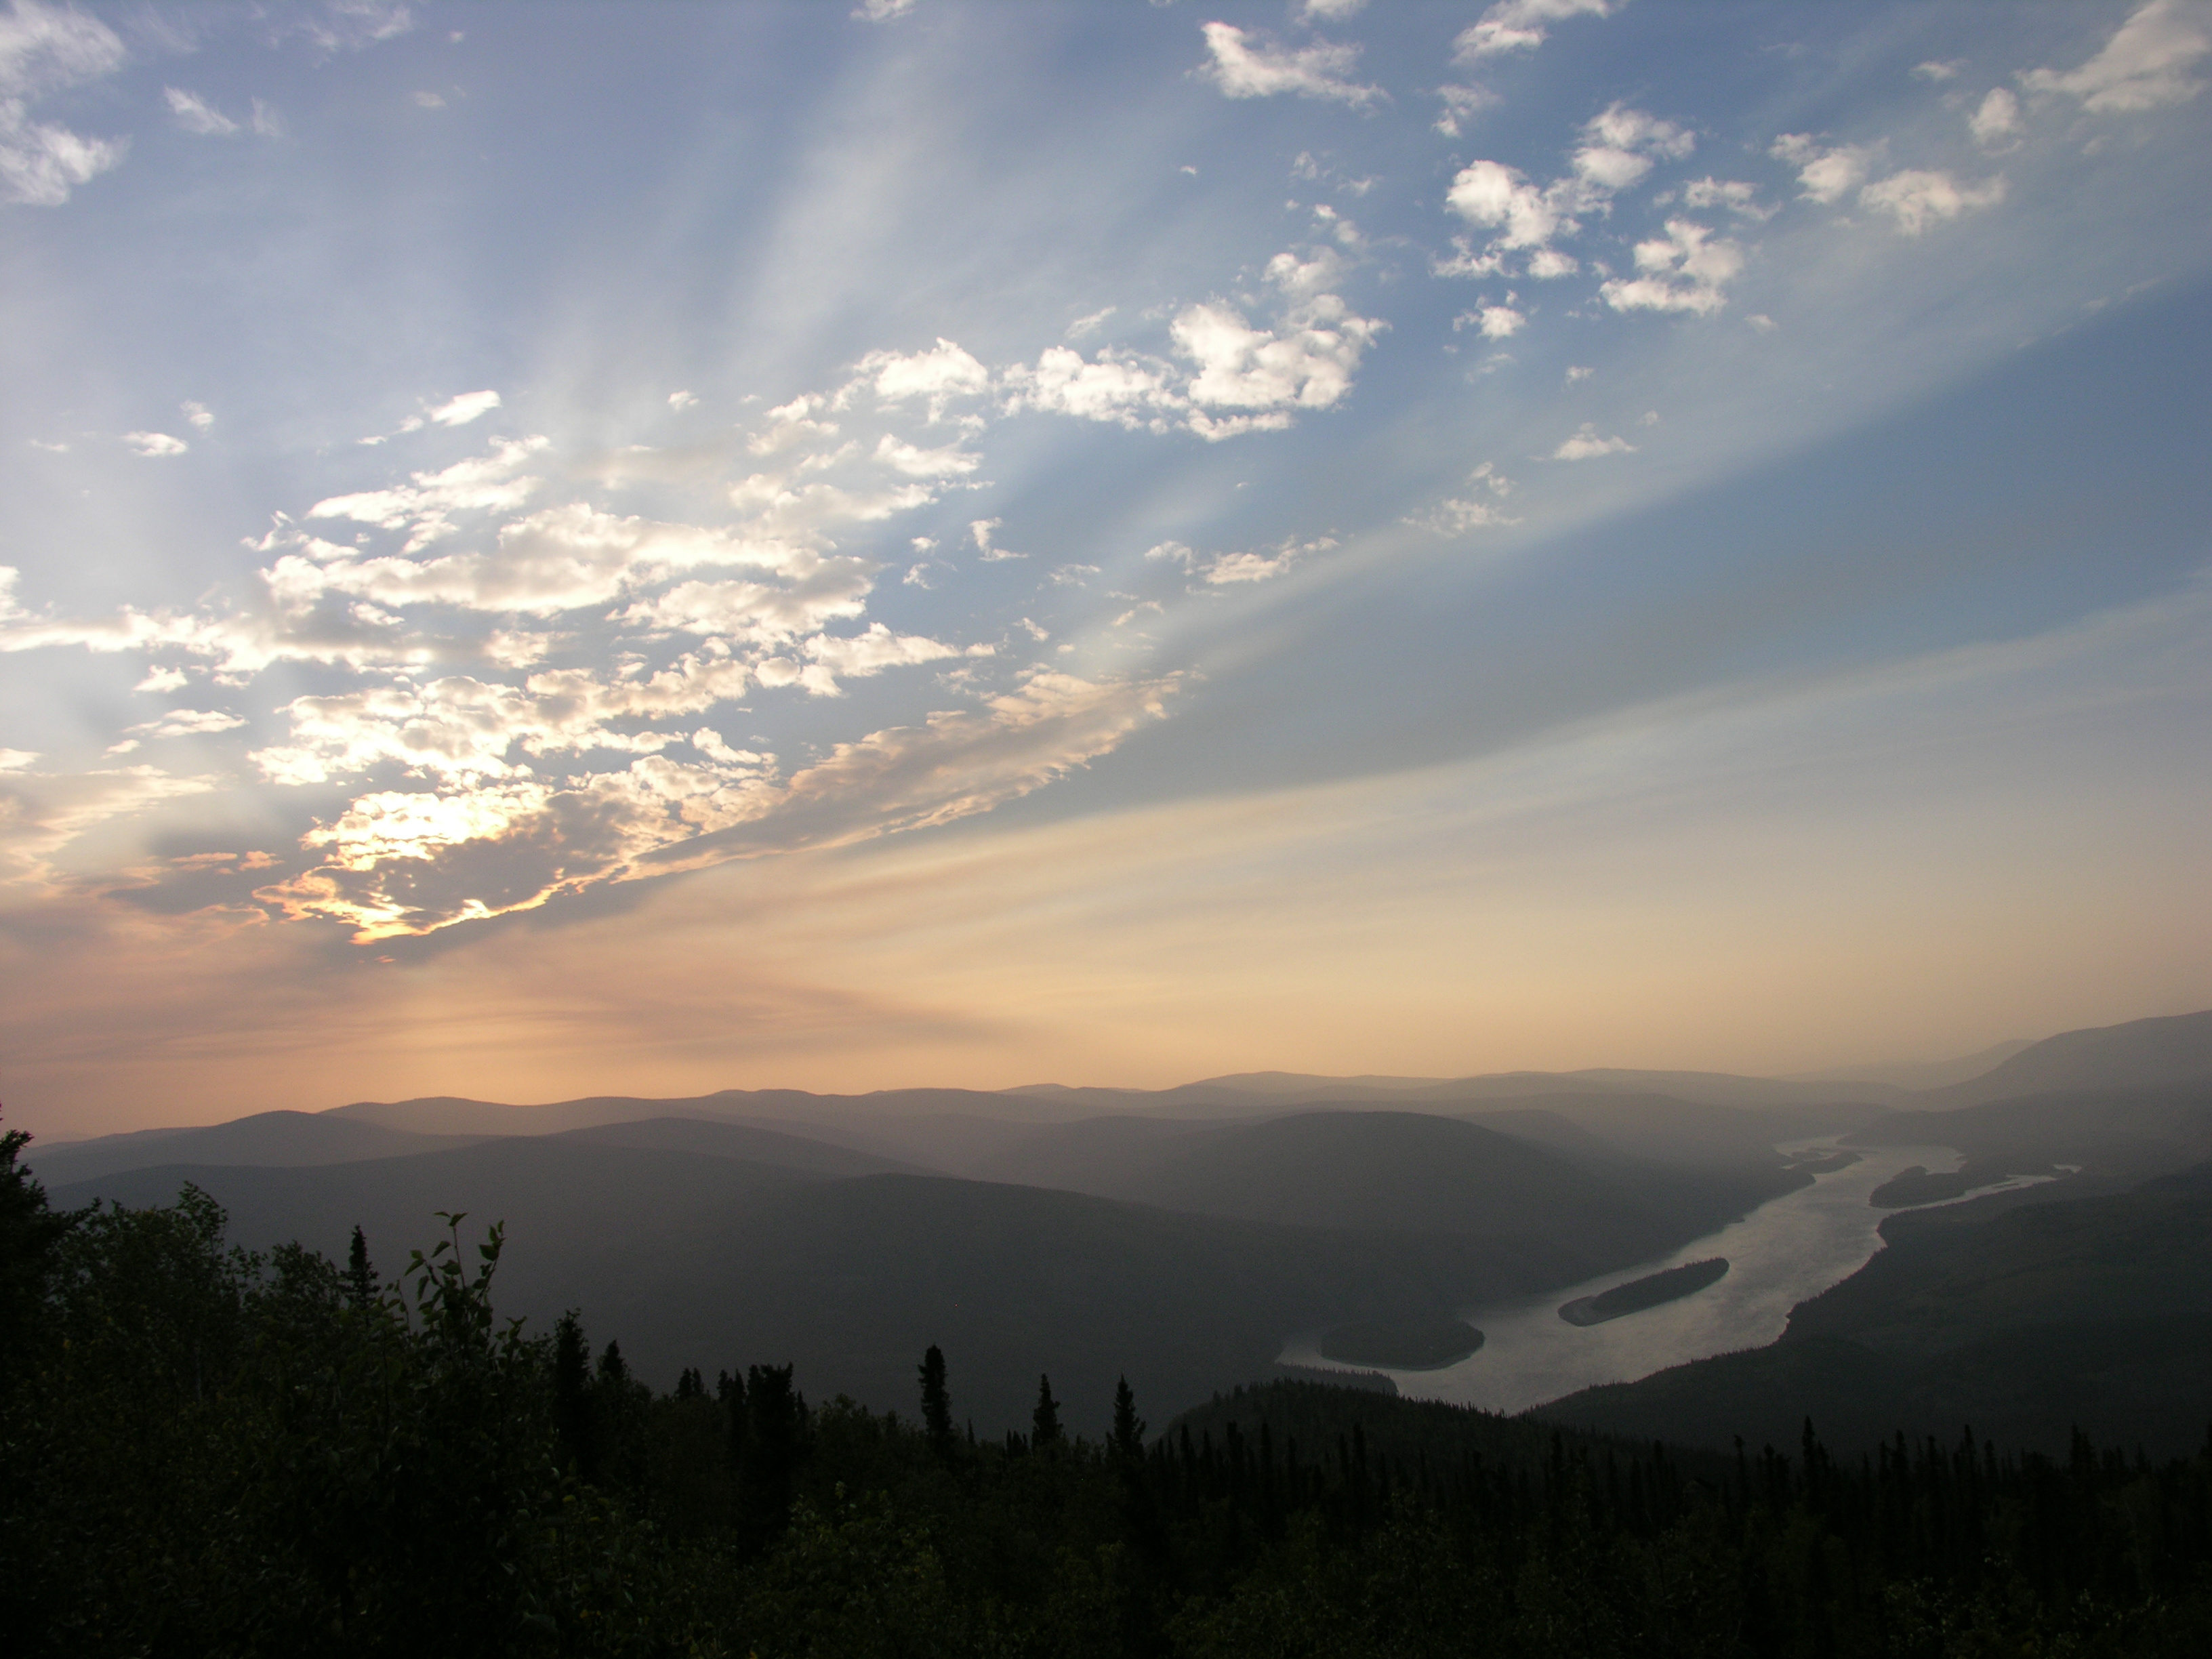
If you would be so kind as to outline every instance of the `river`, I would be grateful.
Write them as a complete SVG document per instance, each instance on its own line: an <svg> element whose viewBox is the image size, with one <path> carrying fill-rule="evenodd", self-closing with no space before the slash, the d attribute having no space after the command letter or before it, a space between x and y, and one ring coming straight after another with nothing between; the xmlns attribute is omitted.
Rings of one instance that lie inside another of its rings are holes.
<svg viewBox="0 0 2212 1659"><path fill-rule="evenodd" d="M1537 1297L1462 1310L1462 1317L1485 1334L1482 1349L1461 1363L1436 1370L1388 1372L1402 1395L1515 1413L1589 1386L1633 1380L1689 1361L1771 1342L1782 1334L1792 1308L1852 1274L1883 1247L1876 1228L1893 1211L1874 1208L1868 1197L1881 1183L1917 1164L1936 1174L1956 1170L1960 1155L1948 1147L1864 1148L1858 1163L1815 1177L1813 1185L1769 1200L1745 1218L1664 1256ZM1727 1258L1730 1271L1713 1285L1680 1300L1597 1325L1577 1328L1559 1318L1559 1305L1671 1267L1716 1256ZM1322 1358L1306 1340L1286 1347L1281 1363L1320 1370L1352 1370ZM1780 1149L1792 1157L1820 1152L1838 1144L1829 1140L1793 1143ZM2031 1182L2015 1179L1978 1188L1966 1199Z"/></svg>

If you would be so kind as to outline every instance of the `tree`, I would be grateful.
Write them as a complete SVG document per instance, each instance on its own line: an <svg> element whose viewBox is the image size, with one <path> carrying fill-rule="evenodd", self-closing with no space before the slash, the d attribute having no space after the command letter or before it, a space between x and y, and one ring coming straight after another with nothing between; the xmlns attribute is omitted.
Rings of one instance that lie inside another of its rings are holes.
<svg viewBox="0 0 2212 1659"><path fill-rule="evenodd" d="M1059 1405L1050 1389L1048 1375L1041 1374L1037 1402L1033 1411L1031 1441L1033 1448L1039 1449L1059 1443L1062 1437L1062 1428L1059 1413Z"/></svg>
<svg viewBox="0 0 2212 1659"><path fill-rule="evenodd" d="M357 1224L353 1230L346 1278L349 1296L356 1308L366 1309L376 1300L380 1286L377 1274L369 1257L362 1228Z"/></svg>
<svg viewBox="0 0 2212 1659"><path fill-rule="evenodd" d="M1110 1444L1115 1459L1126 1468L1133 1468L1141 1462L1146 1424L1136 1415L1133 1392L1124 1376L1118 1379L1115 1399Z"/></svg>
<svg viewBox="0 0 2212 1659"><path fill-rule="evenodd" d="M12 1130L0 1135L0 1383L27 1352L31 1327L43 1304L54 1267L56 1247L78 1220L77 1214L51 1211L43 1186L16 1159L32 1138L26 1131Z"/></svg>
<svg viewBox="0 0 2212 1659"><path fill-rule="evenodd" d="M928 1441L941 1455L949 1454L954 1440L945 1359L940 1348L933 1343L927 1351L920 1369L922 1418Z"/></svg>
<svg viewBox="0 0 2212 1659"><path fill-rule="evenodd" d="M556 1423L561 1463L586 1482L595 1480L597 1471L592 1424L588 1347L575 1310L564 1313L556 1326L553 1375Z"/></svg>

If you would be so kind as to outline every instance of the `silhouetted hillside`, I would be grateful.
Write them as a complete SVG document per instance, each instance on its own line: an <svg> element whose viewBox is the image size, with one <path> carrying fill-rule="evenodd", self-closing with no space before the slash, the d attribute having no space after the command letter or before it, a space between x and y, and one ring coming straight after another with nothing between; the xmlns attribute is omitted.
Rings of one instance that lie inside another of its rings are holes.
<svg viewBox="0 0 2212 1659"><path fill-rule="evenodd" d="M2066 1032L2032 1044L1975 1079L1926 1092L1915 1103L1939 1109L2018 1097L2066 1091L2136 1088L2189 1083L2212 1083L2212 1010Z"/></svg>
<svg viewBox="0 0 2212 1659"><path fill-rule="evenodd" d="M2202 1443L2212 1408L2212 1165L2117 1195L2025 1204L1981 1215L1974 1205L1893 1218L1882 1227L1889 1246L1855 1275L1796 1310L1787 1334L1769 1346L1680 1366L1635 1383L1587 1390L1542 1408L1545 1418L1632 1437L1660 1435L1721 1445L1735 1433L1784 1445L1808 1414L1832 1446L1856 1449L1904 1431L1954 1438L1962 1425L2015 1443L2062 1450L2073 1427L2163 1450L2186 1450Z"/></svg>
<svg viewBox="0 0 2212 1659"><path fill-rule="evenodd" d="M39 1149L32 1166L49 1188L94 1179L115 1172L162 1164L227 1165L304 1166L392 1158L470 1145L482 1136L463 1132L426 1133L325 1114L271 1110L210 1127L119 1135Z"/></svg>
<svg viewBox="0 0 2212 1659"><path fill-rule="evenodd" d="M1096 1433L1122 1372L1161 1416L1205 1398L1226 1378L1265 1376L1285 1338L1358 1318L1438 1315L1468 1302L1572 1281L1583 1273L1580 1252L1523 1240L1502 1251L1494 1240L1348 1231L1179 1213L1069 1193L929 1177L885 1176L835 1181L767 1164L558 1136L505 1139L424 1157L306 1169L167 1168L136 1170L55 1193L58 1203L77 1205L97 1194L137 1206L167 1202L191 1179L229 1208L232 1237L253 1247L295 1239L340 1257L356 1221L387 1273L441 1232L433 1211L466 1210L470 1229L506 1219L501 1306L544 1328L566 1308L594 1309L645 1376L667 1381L683 1367L796 1360L813 1389L886 1407L910 1404L915 1355L933 1342L963 1355L963 1408L986 1433L1027 1423L1039 1370L1048 1370L1070 1405L1072 1425Z"/></svg>
<svg viewBox="0 0 2212 1659"><path fill-rule="evenodd" d="M2045 1173L2060 1164L2077 1165L2098 1175L2120 1180L2138 1180L2187 1168L2212 1157L2212 1081L2152 1086L2084 1089L2001 1100L1951 1109L1890 1114L1844 1137L1852 1145L1937 1145L1955 1147L1976 1167L2011 1174Z"/></svg>

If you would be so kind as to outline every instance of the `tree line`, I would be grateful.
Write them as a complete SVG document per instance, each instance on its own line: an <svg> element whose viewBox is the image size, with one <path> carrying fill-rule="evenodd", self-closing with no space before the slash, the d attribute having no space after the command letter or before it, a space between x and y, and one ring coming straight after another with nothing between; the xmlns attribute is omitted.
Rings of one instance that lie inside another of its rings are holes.
<svg viewBox="0 0 2212 1659"><path fill-rule="evenodd" d="M919 1358L914 1414L805 1399L789 1366L756 1362L655 1391L573 1313L539 1334L495 1313L500 1229L473 1239L453 1215L442 1241L386 1280L359 1232L343 1266L294 1246L258 1254L228 1246L221 1207L191 1188L167 1207L57 1212L0 1136L0 1620L11 1653L86 1655L289 1655L1018 1656L1890 1656L2197 1654L2212 1650L2212 1450L2161 1466L2081 1440L2057 1461L1973 1441L1899 1440L1866 1460L1831 1459L1808 1423L1798 1445L1714 1458L1299 1382L1237 1389L1152 1435L1125 1379L1103 1440L1068 1434L1047 1376L1026 1431L979 1437L957 1414L957 1375L935 1347Z"/></svg>

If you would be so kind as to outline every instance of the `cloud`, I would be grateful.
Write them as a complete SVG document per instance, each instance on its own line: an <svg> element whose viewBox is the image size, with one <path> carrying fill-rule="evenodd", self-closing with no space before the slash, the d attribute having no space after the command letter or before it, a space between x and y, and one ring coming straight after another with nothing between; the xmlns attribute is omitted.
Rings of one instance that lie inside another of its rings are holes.
<svg viewBox="0 0 2212 1659"><path fill-rule="evenodd" d="M217 733L245 726L244 719L224 712L177 709L152 720L125 728L125 738L106 750L111 756L129 752L139 748L142 740Z"/></svg>
<svg viewBox="0 0 2212 1659"><path fill-rule="evenodd" d="M1536 49L1548 38L1547 25L1581 15L1609 16L1620 0L1498 0L1473 24L1460 33L1454 43L1455 62L1472 63L1508 52Z"/></svg>
<svg viewBox="0 0 2212 1659"><path fill-rule="evenodd" d="M1298 13L1302 20L1308 21L1340 21L1350 18L1364 7L1367 0L1299 0Z"/></svg>
<svg viewBox="0 0 2212 1659"><path fill-rule="evenodd" d="M1287 94L1364 107L1382 96L1378 87L1358 84L1347 79L1359 56L1358 46L1319 42L1297 49L1279 46L1262 34L1251 33L1227 23L1214 21L1201 26L1212 60L1201 71L1230 98L1246 99Z"/></svg>
<svg viewBox="0 0 2212 1659"><path fill-rule="evenodd" d="M969 526L970 536L983 562L989 562L1024 559L1028 555L996 546L993 538L1003 521L994 518L973 520Z"/></svg>
<svg viewBox="0 0 2212 1659"><path fill-rule="evenodd" d="M151 458L169 457L186 453L190 447L186 441L169 434L156 432L137 431L125 434L124 440L140 456Z"/></svg>
<svg viewBox="0 0 2212 1659"><path fill-rule="evenodd" d="M1275 411L1328 407L1347 392L1362 354L1386 325L1352 314L1338 295L1322 295L1292 310L1275 330L1255 329L1238 311L1218 302L1191 307L1176 318L1170 331L1178 350L1199 368L1187 389L1191 403L1208 408ZM1194 416L1193 428L1209 437L1221 428L1217 422L1211 430Z"/></svg>
<svg viewBox="0 0 2212 1659"><path fill-rule="evenodd" d="M862 3L850 14L855 19L873 23L889 22L910 14L916 0L862 0Z"/></svg>
<svg viewBox="0 0 2212 1659"><path fill-rule="evenodd" d="M2212 49L2212 10L2197 0L2153 0L2130 15L2100 51L2075 71L2039 69L2021 76L2021 84L2031 92L2063 94L2080 100L2086 110L2102 112L2140 112L2184 102L2194 97L2205 83L2188 71Z"/></svg>
<svg viewBox="0 0 2212 1659"><path fill-rule="evenodd" d="M1447 193L1444 204L1468 222L1501 231L1492 246L1507 250L1540 246L1563 228L1573 228L1551 197L1525 179L1518 170L1492 160L1477 160L1460 170Z"/></svg>
<svg viewBox="0 0 2212 1659"><path fill-rule="evenodd" d="M231 136L241 131L240 125L193 92L173 87L164 88L164 98L177 125L185 131L202 136Z"/></svg>
<svg viewBox="0 0 2212 1659"><path fill-rule="evenodd" d="M1740 216L1761 222L1772 216L1777 209L1759 204L1757 198L1756 186L1746 181L1724 181L1711 177L1690 182L1683 187L1682 199L1685 205L1693 210L1705 210L1720 206Z"/></svg>
<svg viewBox="0 0 2212 1659"><path fill-rule="evenodd" d="M1618 101L1584 125L1583 141L1573 155L1574 171L1589 183L1608 193L1627 189L1640 182L1659 159L1685 159L1694 148L1694 134Z"/></svg>
<svg viewBox="0 0 2212 1659"><path fill-rule="evenodd" d="M1447 137L1459 137L1465 126L1475 114L1498 101L1497 95L1485 88L1474 86L1448 84L1436 88L1436 94L1444 106L1435 125L1435 130Z"/></svg>
<svg viewBox="0 0 2212 1659"><path fill-rule="evenodd" d="M41 96L112 74L125 60L124 44L105 23L80 11L45 6L35 0L15 0L9 13L0 15L0 202L55 207L66 202L74 188L123 162L129 140L89 138L58 125L32 120L29 106Z"/></svg>
<svg viewBox="0 0 2212 1659"><path fill-rule="evenodd" d="M2001 174L1978 185L1960 185L1947 172L1906 170L1862 189L1859 198L1863 206L1892 215L1903 234L1917 237L1933 223L1954 220L1970 209L1996 204L2004 200L2008 184Z"/></svg>
<svg viewBox="0 0 2212 1659"><path fill-rule="evenodd" d="M933 423L942 419L945 408L953 398L980 395L989 390L990 376L984 366L956 343L939 337L933 349L913 355L879 350L862 358L857 367L861 381L869 382L879 400L895 403L918 397L927 399L928 419Z"/></svg>
<svg viewBox="0 0 2212 1659"><path fill-rule="evenodd" d="M975 709L932 713L921 726L887 728L836 748L825 760L781 781L770 757L731 749L710 731L693 742L702 764L652 753L623 768L551 782L520 776L468 791L377 791L356 799L343 814L310 830L302 843L324 856L319 867L256 895L286 916L328 918L351 927L358 941L426 933L472 919L534 908L588 886L743 858L839 845L955 821L1029 793L1110 750L1139 726L1162 715L1172 681L1096 683L1034 670L1017 686Z"/></svg>
<svg viewBox="0 0 2212 1659"><path fill-rule="evenodd" d="M0 769L0 880L48 884L58 876L48 860L84 834L106 823L133 817L164 801L207 793L219 786L214 776L179 776L145 764L72 774L30 773L23 769L37 756L26 756L21 763Z"/></svg>
<svg viewBox="0 0 2212 1659"><path fill-rule="evenodd" d="M189 423L198 430L207 431L215 424L215 416L204 404L187 400L179 406Z"/></svg>
<svg viewBox="0 0 2212 1659"><path fill-rule="evenodd" d="M1952 60L1929 60L1916 64L1911 72L1914 76L1937 82L1948 82L1956 77L1966 66L1966 59Z"/></svg>
<svg viewBox="0 0 2212 1659"><path fill-rule="evenodd" d="M1110 305L1077 319L1069 324L1065 331L1065 337L1070 340L1083 338L1097 331L1116 313L1118 307Z"/></svg>
<svg viewBox="0 0 2212 1659"><path fill-rule="evenodd" d="M1174 367L1162 360L1115 349L1102 350L1090 362L1068 347L1051 347L1042 352L1034 368L1018 364L1004 376L1008 392L1008 413L1030 409L1117 423L1130 428L1147 426L1164 431L1164 412L1179 408L1182 400L1173 388Z"/></svg>
<svg viewBox="0 0 2212 1659"><path fill-rule="evenodd" d="M1969 130L1977 144L1986 150L2000 151L2014 148L2022 128L2019 100L2007 88L1992 88L1968 120Z"/></svg>
<svg viewBox="0 0 2212 1659"><path fill-rule="evenodd" d="M1506 339L1521 331L1527 320L1525 314L1510 306L1492 304L1482 307L1478 313L1471 313L1466 320L1478 328L1485 338ZM1462 319L1455 319L1455 329L1458 327Z"/></svg>
<svg viewBox="0 0 2212 1659"><path fill-rule="evenodd" d="M445 404L428 412L428 419L437 425L452 428L467 424L501 405L501 395L495 391L484 390L459 395Z"/></svg>
<svg viewBox="0 0 2212 1659"><path fill-rule="evenodd" d="M440 471L413 473L412 484L327 498L308 508L308 518L343 518L388 529L407 529L410 532L406 550L412 552L453 532L453 515L458 513L511 511L521 507L544 485L544 478L522 471L550 443L539 436L519 440L495 440L488 454L465 459Z"/></svg>
<svg viewBox="0 0 2212 1659"><path fill-rule="evenodd" d="M1686 219L1667 220L1664 237L1637 243L1634 252L1639 276L1632 279L1610 279L1601 287L1601 296L1613 310L1656 310L1711 315L1728 303L1723 286L1741 273L1746 259L1741 247L1727 239L1714 239L1709 228Z"/></svg>
<svg viewBox="0 0 2212 1659"><path fill-rule="evenodd" d="M1557 460L1573 461L1623 453L1634 453L1637 447L1619 435L1599 437L1594 423L1586 422L1571 436L1561 443L1550 458Z"/></svg>
<svg viewBox="0 0 2212 1659"><path fill-rule="evenodd" d="M1770 145L1770 155L1798 168L1798 177L1802 197L1825 205L1834 202L1866 179L1875 152L1871 146L1822 147L1807 134L1784 134Z"/></svg>
<svg viewBox="0 0 2212 1659"><path fill-rule="evenodd" d="M696 406L700 401L696 395L687 390L678 390L669 394L667 399L668 405L673 410L680 412Z"/></svg>
<svg viewBox="0 0 2212 1659"><path fill-rule="evenodd" d="M1334 537L1322 537L1301 543L1292 537L1264 551L1231 551L1204 558L1188 546L1178 541L1164 542L1148 549L1145 556L1148 561L1173 562L1207 586L1221 587L1264 581L1286 573L1297 562L1319 552L1332 550L1339 544Z"/></svg>
<svg viewBox="0 0 2212 1659"><path fill-rule="evenodd" d="M801 671L798 682L807 690L819 696L839 696L836 677L857 678L872 676L889 667L915 665L963 656L991 656L994 649L988 644L963 648L918 635L897 635L878 621L860 635L849 637L819 635L806 641L804 648L811 665Z"/></svg>

